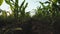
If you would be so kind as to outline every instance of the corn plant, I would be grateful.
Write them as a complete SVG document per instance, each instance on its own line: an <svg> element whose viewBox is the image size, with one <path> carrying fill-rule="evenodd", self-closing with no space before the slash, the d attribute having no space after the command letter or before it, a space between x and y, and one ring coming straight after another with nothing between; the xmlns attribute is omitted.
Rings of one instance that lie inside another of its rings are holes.
<svg viewBox="0 0 60 34"><path fill-rule="evenodd" d="M59 23L60 24L59 22L60 18L59 18L60 16L59 16L60 15L60 10L59 9L60 9L60 7L59 7L59 0L50 0L45 2L45 3L42 2L39 2L42 5L42 9L41 6L39 8L37 8L35 16L32 17L34 20L39 20L37 21L38 23L42 24L40 25L40 28L43 28L40 31L42 30L42 31L45 31L46 32L45 25L47 28L48 29L48 32L50 30L50 31L54 31L55 29L54 28L58 28L54 26L58 26L57 24ZM48 3L48 5L46 7L44 4ZM40 34L45 34L45 33L40 33ZM58 29L56 29L57 31ZM35 27L38 28L38 27ZM58 4L57 4L58 3ZM39 21L39 22L38 22ZM44 25L44 26L43 25ZM58 27L59 28L59 27ZM44 28L44 29L43 29ZM45 29L45 30L44 29ZM46 34L47 34L47 33Z"/></svg>
<svg viewBox="0 0 60 34"><path fill-rule="evenodd" d="M8 14L4 12L3 12L2 17L4 13L4 18L6 16L6 19L7 21L5 21L6 22L6 25L5 27L7 32L9 32L7 30L10 30L10 29L15 27L15 24L21 24L21 21L22 23L28 22L30 18L30 16L29 16L29 12L25 13L25 10L28 4L28 3L25 4L25 0L21 3L20 7L18 4L20 3L18 2L19 0L15 0L14 2L13 0L5 0L5 1L10 7L12 11L12 14L11 14L8 17L5 14ZM3 34L7 34L5 32ZM14 25L12 26L12 25ZM25 4L25 5L24 4ZM19 14L20 13L20 14ZM28 21L27 20L28 20ZM20 25L19 26L20 26ZM18 26L17 26L18 27Z"/></svg>
<svg viewBox="0 0 60 34"><path fill-rule="evenodd" d="M9 4L13 12L15 17L17 18L18 17L18 13L22 13L20 14L24 16L25 14L25 10L28 4L27 2L25 6L24 7L25 0L24 0L20 6L18 4L18 0L15 0L15 3L13 0L5 0L7 4ZM11 2L12 1L12 4Z"/></svg>

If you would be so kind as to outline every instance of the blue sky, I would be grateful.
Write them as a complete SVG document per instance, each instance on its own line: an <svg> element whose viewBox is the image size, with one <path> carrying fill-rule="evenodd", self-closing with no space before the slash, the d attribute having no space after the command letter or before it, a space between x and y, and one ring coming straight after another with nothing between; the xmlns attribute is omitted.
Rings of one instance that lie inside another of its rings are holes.
<svg viewBox="0 0 60 34"><path fill-rule="evenodd" d="M32 11L30 10L35 9L39 6L40 6L39 1L44 2L48 0L26 0L27 3L28 1L28 7L26 8L26 12L28 11ZM11 11L9 5L7 5L4 1L3 3L0 7L0 9L8 11ZM19 0L19 4L22 4L20 3L24 0Z"/></svg>

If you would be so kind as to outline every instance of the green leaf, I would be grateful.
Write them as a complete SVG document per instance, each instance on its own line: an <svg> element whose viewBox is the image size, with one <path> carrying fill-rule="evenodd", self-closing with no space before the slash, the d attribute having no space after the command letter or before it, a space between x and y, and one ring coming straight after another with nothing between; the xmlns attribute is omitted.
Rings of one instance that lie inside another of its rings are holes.
<svg viewBox="0 0 60 34"><path fill-rule="evenodd" d="M3 0L0 0L0 6L3 2Z"/></svg>
<svg viewBox="0 0 60 34"><path fill-rule="evenodd" d="M10 4L10 0L6 0L4 1L8 4Z"/></svg>
<svg viewBox="0 0 60 34"><path fill-rule="evenodd" d="M51 0L55 3L57 3L57 0Z"/></svg>

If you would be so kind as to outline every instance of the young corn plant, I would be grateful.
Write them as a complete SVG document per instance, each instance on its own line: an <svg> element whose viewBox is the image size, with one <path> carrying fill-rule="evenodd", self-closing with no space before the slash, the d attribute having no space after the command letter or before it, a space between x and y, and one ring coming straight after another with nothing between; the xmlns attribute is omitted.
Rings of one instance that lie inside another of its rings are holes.
<svg viewBox="0 0 60 34"><path fill-rule="evenodd" d="M12 15L11 13L10 16L8 16L7 20L9 21L6 21L10 24L6 24L7 26L6 25L7 30L3 33L6 34L5 32L8 32L10 29L15 27L16 25L14 24L20 24L21 22L24 23L28 22L29 20L27 19L30 19L29 12L25 13L25 9L27 8L28 3L25 4L25 0L22 2L20 6L18 4L20 3L18 1L20 0L14 0L16 1L12 0L5 0L5 1L10 7L12 11ZM26 27L25 25L24 29ZM19 13L20 13L20 14L19 15ZM11 17L12 17L12 18L11 19ZM14 22L15 22L16 23L14 23ZM12 24L11 25L11 23L12 23ZM28 27L28 24L27 25ZM12 25L13 25L13 26L12 27ZM18 25L17 26L18 28ZM20 26L21 25L19 25L19 26Z"/></svg>
<svg viewBox="0 0 60 34"><path fill-rule="evenodd" d="M15 18L15 19L18 19L18 17L24 18L25 15L25 9L26 9L26 7L27 7L28 3L25 4L25 0L22 2L20 6L18 5L20 3L18 2L19 0L15 0L15 2L13 0L5 0L7 4L10 5L12 12ZM25 5L24 4L25 4ZM20 13L20 14L19 14Z"/></svg>

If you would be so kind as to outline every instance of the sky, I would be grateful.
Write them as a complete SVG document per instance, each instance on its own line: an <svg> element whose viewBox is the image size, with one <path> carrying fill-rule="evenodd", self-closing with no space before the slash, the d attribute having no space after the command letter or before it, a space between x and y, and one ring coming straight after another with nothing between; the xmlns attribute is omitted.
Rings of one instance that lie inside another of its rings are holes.
<svg viewBox="0 0 60 34"><path fill-rule="evenodd" d="M39 1L44 2L48 0L26 0L27 3L28 1L28 6L25 11L28 12L29 11L33 11L31 10L35 9L40 6ZM5 0L2 5L1 4L0 9L8 11L12 11L11 10L8 4L5 3ZM19 0L19 6L21 4L23 0Z"/></svg>

